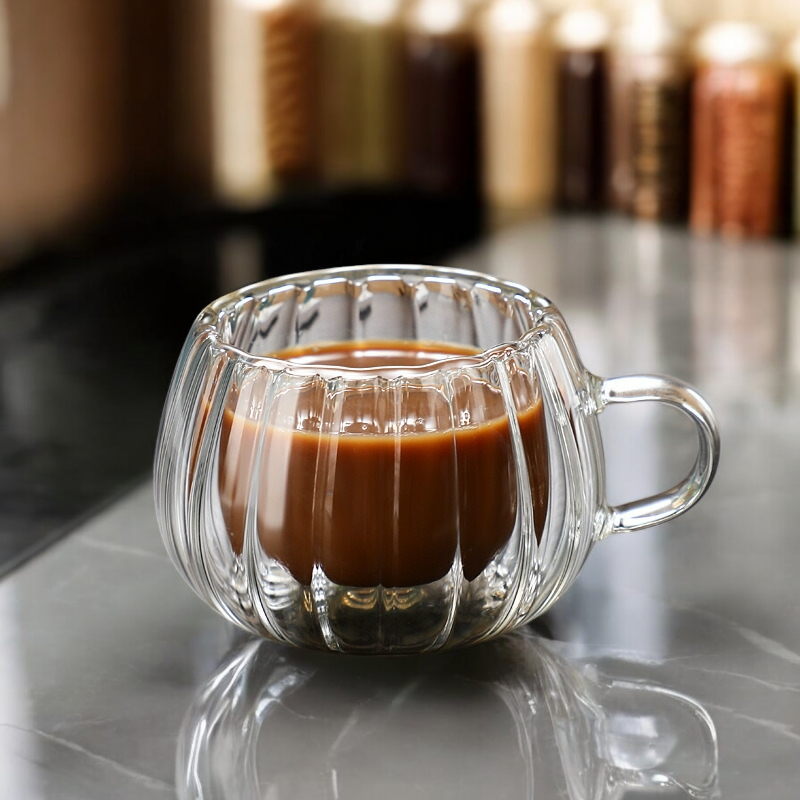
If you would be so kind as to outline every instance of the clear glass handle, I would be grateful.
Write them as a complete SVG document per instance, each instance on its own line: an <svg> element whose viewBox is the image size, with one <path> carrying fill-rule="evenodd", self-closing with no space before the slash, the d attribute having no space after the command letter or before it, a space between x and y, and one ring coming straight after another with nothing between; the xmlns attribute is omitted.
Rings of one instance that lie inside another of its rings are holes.
<svg viewBox="0 0 800 800"><path fill-rule="evenodd" d="M640 500L610 507L610 533L641 530L677 517L696 503L706 491L712 480L718 464L720 447L718 430L715 418L709 406L696 390L680 380L658 375L634 375L600 380L599 410L610 404L649 401L662 402L679 409L692 419L698 432L698 454L692 469L683 481L668 491Z"/></svg>

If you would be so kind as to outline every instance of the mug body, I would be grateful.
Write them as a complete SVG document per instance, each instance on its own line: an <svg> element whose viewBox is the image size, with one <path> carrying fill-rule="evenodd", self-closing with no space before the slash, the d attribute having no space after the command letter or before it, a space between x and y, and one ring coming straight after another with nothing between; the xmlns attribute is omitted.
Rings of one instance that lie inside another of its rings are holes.
<svg viewBox="0 0 800 800"><path fill-rule="evenodd" d="M526 622L546 610L573 582L593 543L608 532L613 516L604 499L603 456L597 421L601 383L582 367L562 317L547 299L518 285L463 270L421 267L371 266L305 273L260 283L218 300L197 317L179 359L162 418L155 467L156 502L159 525L172 561L195 591L217 611L246 630L292 644L349 652L405 654L478 642Z"/></svg>

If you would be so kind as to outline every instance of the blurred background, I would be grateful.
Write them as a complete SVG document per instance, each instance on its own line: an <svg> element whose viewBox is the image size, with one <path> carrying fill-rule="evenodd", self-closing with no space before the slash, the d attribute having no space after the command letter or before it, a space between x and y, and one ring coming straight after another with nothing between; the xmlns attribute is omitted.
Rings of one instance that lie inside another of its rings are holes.
<svg viewBox="0 0 800 800"><path fill-rule="evenodd" d="M740 236L786 234L792 230L793 77L800 60L800 44L791 35L800 29L800 7L792 0L540 0L88 0L1 0L0 5L0 241L4 267L13 267L23 256L77 235L98 234L97 226L142 226L217 209L259 209L288 193L360 187L414 190L440 196L481 195L499 219L559 207L581 210L612 209ZM746 181L758 180L759 210L747 209Z"/></svg>
<svg viewBox="0 0 800 800"><path fill-rule="evenodd" d="M219 294L270 275L339 264L382 261L437 263L502 227L550 215L620 215L708 239L791 239L800 229L800 130L796 98L800 68L800 3L789 0L181 0L0 0L0 571L9 570L148 470L160 411L182 338L201 307Z"/></svg>

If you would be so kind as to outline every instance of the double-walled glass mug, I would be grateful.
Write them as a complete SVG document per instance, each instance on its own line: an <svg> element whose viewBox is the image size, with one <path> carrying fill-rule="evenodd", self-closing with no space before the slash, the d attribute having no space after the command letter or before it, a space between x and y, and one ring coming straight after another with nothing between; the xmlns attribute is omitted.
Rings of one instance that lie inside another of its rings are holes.
<svg viewBox="0 0 800 800"><path fill-rule="evenodd" d="M582 366L563 318L548 299L522 286L460 269L380 265L309 272L263 282L219 299L198 316L180 356L163 414L155 464L156 505L160 529L171 558L193 589L222 615L248 631L297 645L365 653L411 653L476 643L528 622L551 606L573 582L594 543L612 533L645 528L678 516L699 500L713 478L720 444L712 410L694 390L673 378L645 375L600 380ZM607 404L655 400L677 407L695 422L700 447L687 479L667 492L622 506L610 506L605 498L603 453L597 416Z"/></svg>

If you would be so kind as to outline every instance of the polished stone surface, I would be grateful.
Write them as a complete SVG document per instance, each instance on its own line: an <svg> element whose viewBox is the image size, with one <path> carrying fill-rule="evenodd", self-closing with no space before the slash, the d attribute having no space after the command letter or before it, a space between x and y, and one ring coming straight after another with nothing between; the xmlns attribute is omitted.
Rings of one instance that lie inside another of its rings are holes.
<svg viewBox="0 0 800 800"><path fill-rule="evenodd" d="M796 531L800 508L800 253L788 244L763 243L732 246L614 219L545 221L495 234L480 247L450 261L522 281L549 295L564 313L588 368L601 375L661 371L693 382L715 408L722 431L722 459L715 483L698 507L668 526L599 542L574 587L537 626L471 650L424 657L371 659L311 654L242 638L195 597L170 566L156 530L149 483L145 483L0 583L0 796L24 800L126 798L375 798L606 798L683 797L794 800L800 783L800 539ZM688 469L695 436L682 416L653 405L608 409L602 416L611 502L621 502L671 486Z"/></svg>

